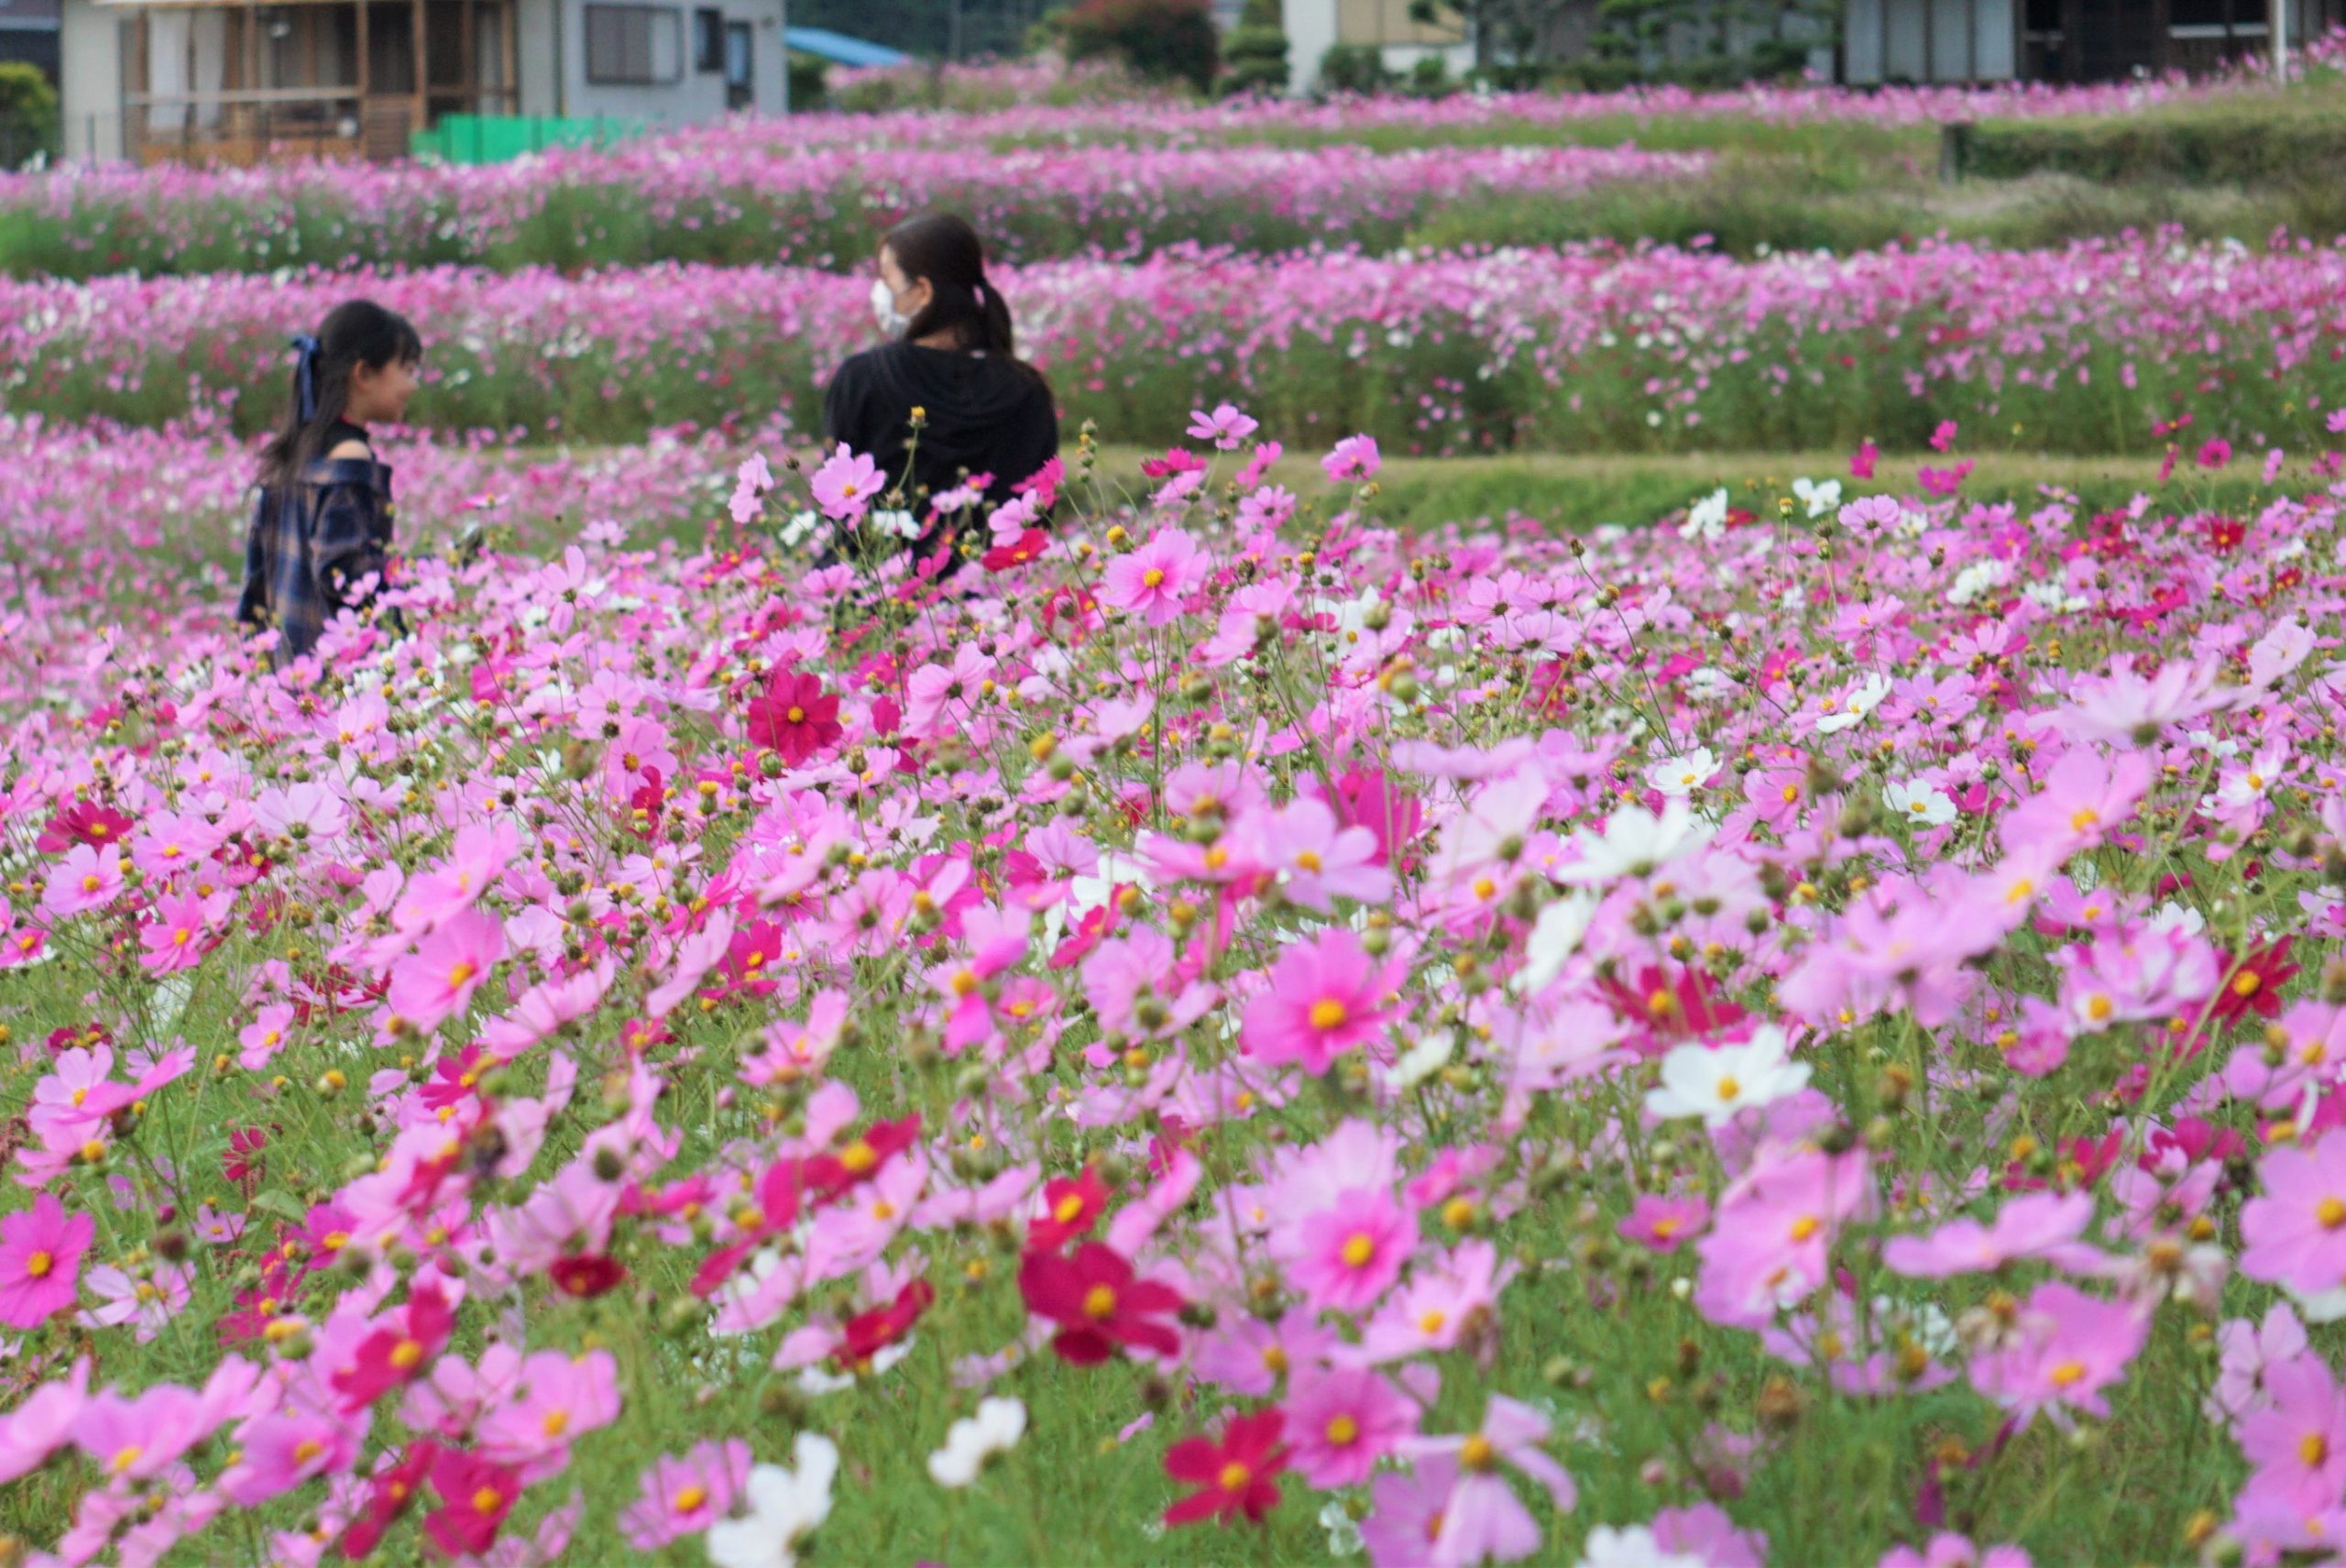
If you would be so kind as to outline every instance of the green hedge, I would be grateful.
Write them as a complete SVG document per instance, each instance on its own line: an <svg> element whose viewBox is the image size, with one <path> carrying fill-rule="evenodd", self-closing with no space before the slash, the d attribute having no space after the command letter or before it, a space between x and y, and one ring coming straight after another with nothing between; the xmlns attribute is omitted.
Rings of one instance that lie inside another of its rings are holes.
<svg viewBox="0 0 2346 1568"><path fill-rule="evenodd" d="M2066 173L2102 183L2168 181L2195 185L2295 183L2310 176L2346 184L2346 93L2323 87L2280 96L2245 95L2165 105L2122 116L1981 122L1969 129L1963 164L1965 173L2001 180L2044 172Z"/></svg>

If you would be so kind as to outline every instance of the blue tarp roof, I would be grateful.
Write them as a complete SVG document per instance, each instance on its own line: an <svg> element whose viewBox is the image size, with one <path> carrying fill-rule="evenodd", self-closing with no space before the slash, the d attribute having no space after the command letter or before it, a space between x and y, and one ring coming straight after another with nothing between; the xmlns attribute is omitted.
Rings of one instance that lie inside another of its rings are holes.
<svg viewBox="0 0 2346 1568"><path fill-rule="evenodd" d="M909 57L906 52L826 28L795 26L786 28L787 48L844 65L857 67L902 65Z"/></svg>

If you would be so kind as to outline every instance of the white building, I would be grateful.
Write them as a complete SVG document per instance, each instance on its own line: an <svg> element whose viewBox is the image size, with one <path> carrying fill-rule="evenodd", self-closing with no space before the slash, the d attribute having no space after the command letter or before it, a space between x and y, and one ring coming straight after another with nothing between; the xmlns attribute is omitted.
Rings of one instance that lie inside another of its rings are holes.
<svg viewBox="0 0 2346 1568"><path fill-rule="evenodd" d="M2270 51L2272 19L2286 8L2286 41L2295 46L2346 22L2346 0L1848 0L1843 29L1840 79L1855 84L2009 80L2105 81L2174 70L2206 71L2236 57Z"/></svg>
<svg viewBox="0 0 2346 1568"><path fill-rule="evenodd" d="M60 92L66 157L149 161L183 158L240 163L303 153L392 157L407 152L411 134L455 113L680 124L713 119L734 108L779 113L784 106L784 0L62 0Z"/></svg>

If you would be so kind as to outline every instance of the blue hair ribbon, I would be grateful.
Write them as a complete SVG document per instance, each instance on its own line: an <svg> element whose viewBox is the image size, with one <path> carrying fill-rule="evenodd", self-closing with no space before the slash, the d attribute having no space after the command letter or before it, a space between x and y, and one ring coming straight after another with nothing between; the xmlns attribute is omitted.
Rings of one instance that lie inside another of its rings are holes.
<svg viewBox="0 0 2346 1568"><path fill-rule="evenodd" d="M317 408L315 379L316 363L322 349L321 341L313 334L296 334L290 342L299 356L296 368L298 420L305 426L315 418Z"/></svg>

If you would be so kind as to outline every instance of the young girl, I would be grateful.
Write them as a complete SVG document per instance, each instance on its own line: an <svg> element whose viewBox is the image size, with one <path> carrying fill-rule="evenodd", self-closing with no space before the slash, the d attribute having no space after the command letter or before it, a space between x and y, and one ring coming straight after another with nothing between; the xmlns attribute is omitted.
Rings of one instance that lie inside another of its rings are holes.
<svg viewBox="0 0 2346 1568"><path fill-rule="evenodd" d="M872 297L876 320L892 341L847 359L827 389L824 412L826 439L874 457L892 484L903 483L910 510L926 520L931 499L961 490L971 475L991 476L982 499L998 507L1058 453L1058 434L1054 396L1041 372L1016 357L1009 304L986 276L981 241L964 219L932 213L908 220L887 233L878 248ZM922 558L942 554L947 571L958 563L954 553L960 526L947 519L911 546Z"/></svg>
<svg viewBox="0 0 2346 1568"><path fill-rule="evenodd" d="M258 631L274 625L280 634L278 663L301 657L313 649L327 620L345 609L363 609L358 584L381 580L391 538L391 469L376 461L366 426L371 422L401 420L416 384L422 346L417 332L403 317L361 299L339 305L325 319L315 336L297 336L293 405L284 426L263 451L259 494L247 541L245 582L237 610L238 621Z"/></svg>

